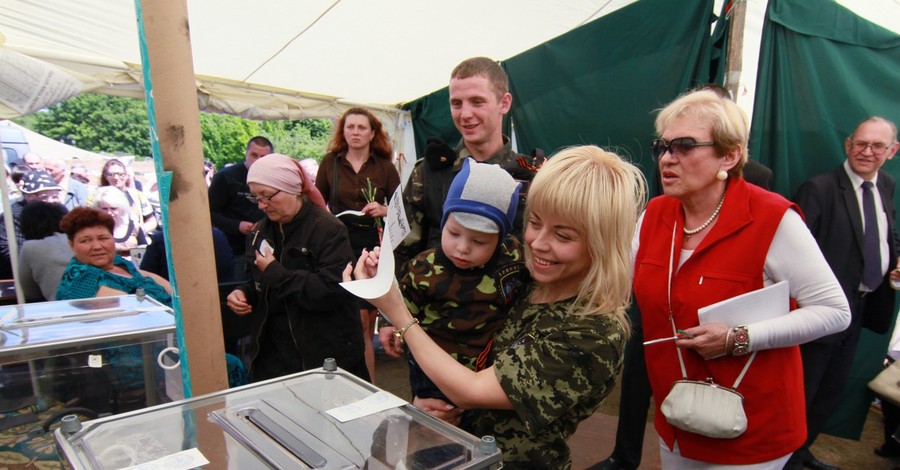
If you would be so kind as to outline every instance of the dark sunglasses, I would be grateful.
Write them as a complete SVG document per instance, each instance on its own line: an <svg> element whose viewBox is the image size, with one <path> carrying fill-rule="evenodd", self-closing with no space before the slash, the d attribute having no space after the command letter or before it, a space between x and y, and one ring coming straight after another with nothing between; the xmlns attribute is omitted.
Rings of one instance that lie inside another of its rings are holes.
<svg viewBox="0 0 900 470"><path fill-rule="evenodd" d="M677 155L685 155L695 148L705 146L714 146L716 142L699 142L695 139L690 137L675 138L667 143L664 139L657 139L651 142L651 148L653 159L658 159L667 151L674 156Z"/></svg>

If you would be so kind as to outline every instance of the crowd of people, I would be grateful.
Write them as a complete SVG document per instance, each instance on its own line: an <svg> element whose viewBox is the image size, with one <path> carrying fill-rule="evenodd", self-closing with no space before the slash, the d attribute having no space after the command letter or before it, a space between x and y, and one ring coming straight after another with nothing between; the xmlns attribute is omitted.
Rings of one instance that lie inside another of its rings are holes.
<svg viewBox="0 0 900 470"><path fill-rule="evenodd" d="M218 171L205 166L219 284L231 282L223 300L230 314L250 319L244 359L252 382L320 367L327 356L361 379L375 381L374 332L387 355L408 360L413 405L476 435L494 435L503 452L504 468L569 468L572 456L566 441L623 378L619 425L613 454L592 469L638 469L650 397L663 468L770 469L837 468L816 458L809 450L837 405L864 327L881 334L890 330L895 308L891 280L900 281L900 244L894 227L894 179L880 168L899 151L896 125L881 117L864 117L844 143L845 161L830 173L811 177L790 200L767 189L774 175L748 155L749 118L721 89L711 85L686 92L658 111L651 148L655 164L655 196L639 168L618 154L590 145L567 147L541 162L516 153L500 124L514 101L503 68L486 57L463 60L449 75L450 116L462 138L455 146L433 137L402 188L390 139L375 114L363 107L350 108L338 120L322 163L279 154L267 136L248 140L243 162ZM163 240L155 210L124 162L111 158L102 169L99 188L91 188L61 160L30 154L10 174L21 196L6 215L15 218L22 282L29 302L145 292L162 303L172 303ZM742 396L743 427L725 438L672 418L663 403L678 400L673 387L686 380L733 388ZM382 297L360 300L339 285L343 281L375 276L389 199L400 189L412 231L398 248L398 282ZM733 321L701 319L701 308L786 281L788 296L776 315L741 310ZM900 422L900 409L885 405L885 443L875 452L900 457L900 446L891 436ZM10 236L0 224L0 269L8 269ZM150 244L141 266L128 259L133 249Z"/></svg>

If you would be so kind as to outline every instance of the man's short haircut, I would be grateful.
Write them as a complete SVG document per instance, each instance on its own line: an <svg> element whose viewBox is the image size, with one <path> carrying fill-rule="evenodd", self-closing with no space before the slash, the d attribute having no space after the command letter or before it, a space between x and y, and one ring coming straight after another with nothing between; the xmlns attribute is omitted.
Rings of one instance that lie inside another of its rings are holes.
<svg viewBox="0 0 900 470"><path fill-rule="evenodd" d="M451 73L451 79L463 79L478 76L485 77L491 84L496 92L499 99L509 91L508 79L507 75L500 65L492 59L485 57L476 57L465 60L455 67Z"/></svg>
<svg viewBox="0 0 900 470"><path fill-rule="evenodd" d="M271 141L267 138L263 136L255 136L248 141L247 145L245 150L249 150L251 144L253 144L262 147L266 147L270 148L270 153L275 153L275 148Z"/></svg>
<svg viewBox="0 0 900 470"><path fill-rule="evenodd" d="M851 138L862 125L869 122L879 122L886 123L890 127L892 134L892 140L888 144L888 145L892 144L897 141L897 128L895 124L891 121L887 119L880 116L873 116L875 115L869 117L858 123L854 130L853 134L851 134Z"/></svg>

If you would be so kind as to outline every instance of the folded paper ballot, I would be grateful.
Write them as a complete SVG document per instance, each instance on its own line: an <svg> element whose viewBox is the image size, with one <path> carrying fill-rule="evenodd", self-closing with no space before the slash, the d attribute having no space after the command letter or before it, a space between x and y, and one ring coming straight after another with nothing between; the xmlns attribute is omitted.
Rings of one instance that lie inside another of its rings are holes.
<svg viewBox="0 0 900 470"><path fill-rule="evenodd" d="M698 309L699 324L712 323L724 323L730 326L743 325L778 317L789 313L789 286L788 281L782 281L775 284L721 301Z"/></svg>

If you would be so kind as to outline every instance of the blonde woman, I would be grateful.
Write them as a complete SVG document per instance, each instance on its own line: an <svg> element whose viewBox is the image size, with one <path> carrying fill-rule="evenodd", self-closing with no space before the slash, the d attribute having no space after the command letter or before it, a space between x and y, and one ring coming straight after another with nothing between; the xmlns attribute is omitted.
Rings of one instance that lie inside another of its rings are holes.
<svg viewBox="0 0 900 470"><path fill-rule="evenodd" d="M574 433L579 422L592 415L606 395L613 389L622 364L624 347L629 331L625 310L631 300L631 245L635 224L645 201L646 183L639 170L616 155L591 145L564 150L548 161L536 175L529 192L524 236L526 266L534 281L528 294L512 307L507 322L496 335L492 348L493 364L477 373L458 363L430 339L409 313L397 288L371 302L387 315L425 373L460 408L476 410L474 434L495 436L503 452L504 468L570 468L572 458L565 440ZM370 277L377 262L377 253L364 253L355 270L356 278ZM449 410L435 406L429 410L438 415Z"/></svg>
<svg viewBox="0 0 900 470"><path fill-rule="evenodd" d="M130 205L126 196L123 192L114 186L103 186L96 189L93 198L93 207L106 213L112 217L115 223L114 229L112 234L115 241L115 249L118 254L130 260L131 249L138 246L140 227L131 216Z"/></svg>

